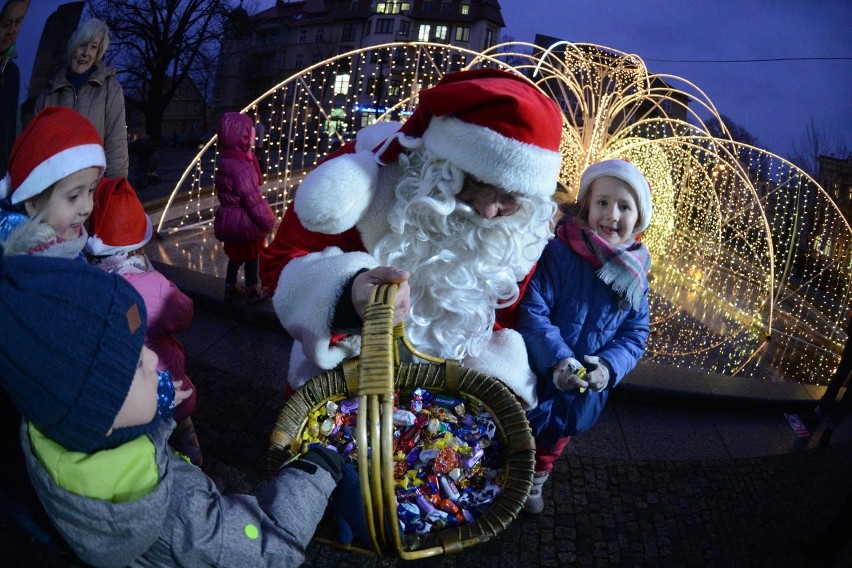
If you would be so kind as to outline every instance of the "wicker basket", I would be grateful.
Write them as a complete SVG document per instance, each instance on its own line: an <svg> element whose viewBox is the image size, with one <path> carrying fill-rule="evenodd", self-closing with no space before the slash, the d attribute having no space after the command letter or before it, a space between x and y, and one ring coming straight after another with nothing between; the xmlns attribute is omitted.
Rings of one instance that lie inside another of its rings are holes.
<svg viewBox="0 0 852 568"><path fill-rule="evenodd" d="M323 406L329 400L337 401L357 395L359 399L359 415L368 417L357 421L356 440L358 448L366 448L371 441L371 460L367 461L368 451L358 451L358 469L368 529L372 538L372 549L342 545L336 539L333 523L328 514L318 528L314 540L339 548L380 556L395 555L408 561L448 553L460 553L464 548L486 541L507 527L517 517L530 490L534 471L534 441L523 409L513 393L500 381L490 376L459 366L457 362L441 360L416 352L406 340L402 324L393 327L393 310L396 285L378 286L366 310L360 359L349 361L336 369L314 377L288 399L281 410L272 432L268 457L268 470L271 475L299 452L302 432L311 413ZM419 386L431 392L465 396L474 411L488 410L497 428L497 435L503 444L504 487L488 510L470 523L429 533L414 541L402 539L399 528L393 475L392 412L381 412L382 407L392 409L394 390L409 394ZM416 356L434 363L399 363L399 346L400 342Z"/></svg>

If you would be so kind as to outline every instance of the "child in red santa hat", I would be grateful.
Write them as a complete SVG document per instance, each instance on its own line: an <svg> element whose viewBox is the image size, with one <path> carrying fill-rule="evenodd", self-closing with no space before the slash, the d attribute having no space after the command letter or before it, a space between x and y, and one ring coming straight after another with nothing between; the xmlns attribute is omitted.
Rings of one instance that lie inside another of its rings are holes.
<svg viewBox="0 0 852 568"><path fill-rule="evenodd" d="M529 513L540 514L544 507L542 488L558 458L573 435L589 430L597 421L612 389L634 368L644 352L649 333L648 274L651 262L647 249L636 237L649 226L652 214L651 192L644 175L632 164L624 160L610 159L589 166L582 174L578 195L579 214L568 215L560 221L555 237L546 247L519 307L517 326L526 343L531 365L538 378L538 406L526 412L536 441L536 462L533 486L524 508Z"/></svg>
<svg viewBox="0 0 852 568"><path fill-rule="evenodd" d="M9 160L8 174L0 182L0 238L7 255L32 254L72 258L80 256L88 235L84 226L92 210L93 193L105 168L105 156L100 137L92 124L75 110L59 107L48 107L41 111L15 141Z"/></svg>
<svg viewBox="0 0 852 568"><path fill-rule="evenodd" d="M259 283L258 268L259 253L266 245L266 239L275 224L275 215L260 190L263 180L260 167L254 151L255 130L251 118L241 113L231 112L221 115L217 133L221 156L214 182L220 205L215 212L214 233L217 239L221 241L228 260L224 299L231 300L247 293L247 303L252 304L269 299L269 291ZM239 268L244 265L245 288L237 282Z"/></svg>
<svg viewBox="0 0 852 568"><path fill-rule="evenodd" d="M152 224L134 190L126 178L102 178L95 194L94 209L90 222L91 234L86 245L86 251L90 256L90 262L104 271L122 276L136 289L143 298L148 316L148 326L144 344L158 355L157 371L170 371L175 386L191 394L175 411L176 428L170 438L171 445L200 468L203 464L202 453L191 417L196 405L196 389L185 371L185 356L183 346L175 335L189 328L193 317L193 301L153 266L143 249L152 237Z"/></svg>

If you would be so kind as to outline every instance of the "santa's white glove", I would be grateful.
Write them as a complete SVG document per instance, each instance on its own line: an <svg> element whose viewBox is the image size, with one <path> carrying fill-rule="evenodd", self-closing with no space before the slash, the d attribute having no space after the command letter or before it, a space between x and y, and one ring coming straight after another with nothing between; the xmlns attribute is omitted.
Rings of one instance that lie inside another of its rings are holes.
<svg viewBox="0 0 852 568"><path fill-rule="evenodd" d="M584 358L591 368L593 367L587 374L585 378L587 381L590 388L597 392L600 392L605 389L609 381L609 368L601 362L599 357L586 355Z"/></svg>
<svg viewBox="0 0 852 568"><path fill-rule="evenodd" d="M572 357L561 360L554 368L552 379L555 386L558 390L563 391L579 389L582 393L588 386L588 383L582 378L585 374L585 369L580 362Z"/></svg>

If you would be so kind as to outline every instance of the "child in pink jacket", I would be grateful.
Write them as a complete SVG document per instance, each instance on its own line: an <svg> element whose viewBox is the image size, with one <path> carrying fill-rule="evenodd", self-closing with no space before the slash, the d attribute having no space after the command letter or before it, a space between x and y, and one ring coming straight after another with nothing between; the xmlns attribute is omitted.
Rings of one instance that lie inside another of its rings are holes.
<svg viewBox="0 0 852 568"><path fill-rule="evenodd" d="M192 300L161 273L154 268L142 249L152 236L151 222L135 192L126 178L103 178L96 190L89 237L85 250L90 256L90 262L105 271L121 275L136 289L143 298L148 316L148 325L144 344L159 356L158 371L169 371L176 386L192 392L189 398L176 408L174 418L177 425L169 441L176 450L188 457L193 464L202 467L203 461L200 446L191 417L196 403L196 390L185 371L185 356L183 346L175 335L190 328L194 312Z"/></svg>
<svg viewBox="0 0 852 568"><path fill-rule="evenodd" d="M255 132L251 118L241 113L231 112L222 115L218 128L218 139L220 158L214 181L220 205L215 213L214 234L222 243L228 259L224 299L231 300L247 292L247 303L253 304L270 298L268 290L259 284L258 269L258 259L260 252L266 245L266 239L275 225L275 216L269 204L261 193L262 175L258 161L253 151ZM237 283L238 271L244 263L245 288Z"/></svg>

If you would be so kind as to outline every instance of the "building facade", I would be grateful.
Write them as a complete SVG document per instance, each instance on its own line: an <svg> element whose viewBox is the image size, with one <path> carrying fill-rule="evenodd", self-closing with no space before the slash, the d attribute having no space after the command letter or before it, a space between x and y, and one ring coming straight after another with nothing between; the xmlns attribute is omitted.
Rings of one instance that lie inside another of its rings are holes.
<svg viewBox="0 0 852 568"><path fill-rule="evenodd" d="M206 104L202 93L191 79L187 76L178 86L173 97L166 106L162 115L161 130L161 138L163 142L171 142L192 141L192 145L196 145L212 129L206 116L207 112ZM128 136L132 140L146 135L145 114L140 110L141 98L137 92L125 92L126 121L128 130ZM170 88L171 84L167 83L164 88Z"/></svg>
<svg viewBox="0 0 852 568"><path fill-rule="evenodd" d="M830 156L818 156L819 166L818 183L833 199L848 222L852 225L852 155L845 158L837 158Z"/></svg>
<svg viewBox="0 0 852 568"><path fill-rule="evenodd" d="M394 42L430 41L480 51L498 43L500 32L505 27L498 0L421 0L399 1L353 0L313 0L291 1L278 0L275 6L251 16L241 7L234 10L222 41L214 95L214 112L217 116L223 112L240 110L286 78L336 55L367 47ZM376 75L378 81L393 90L394 62L375 56L365 61L363 73ZM366 84L365 92L375 88L376 84Z"/></svg>

